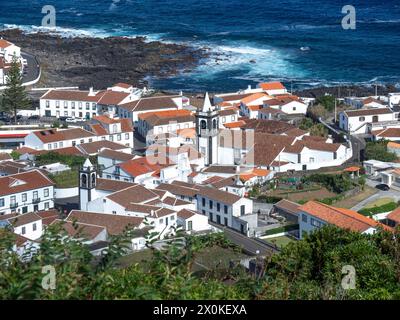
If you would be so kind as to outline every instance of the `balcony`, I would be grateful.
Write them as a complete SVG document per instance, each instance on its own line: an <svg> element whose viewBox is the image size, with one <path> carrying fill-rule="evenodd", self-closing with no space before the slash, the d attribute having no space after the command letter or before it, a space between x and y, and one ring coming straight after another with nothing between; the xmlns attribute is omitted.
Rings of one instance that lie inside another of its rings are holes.
<svg viewBox="0 0 400 320"><path fill-rule="evenodd" d="M33 204L39 203L41 200L40 198L34 198L32 201Z"/></svg>
<svg viewBox="0 0 400 320"><path fill-rule="evenodd" d="M12 202L14 203L10 203L10 208L13 209L18 207L18 203L16 202Z"/></svg>

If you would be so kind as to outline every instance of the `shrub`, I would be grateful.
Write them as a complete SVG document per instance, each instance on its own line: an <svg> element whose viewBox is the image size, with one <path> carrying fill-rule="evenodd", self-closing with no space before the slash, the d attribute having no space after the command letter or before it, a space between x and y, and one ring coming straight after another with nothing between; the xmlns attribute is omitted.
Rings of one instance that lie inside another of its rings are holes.
<svg viewBox="0 0 400 320"><path fill-rule="evenodd" d="M388 203L383 205L370 208L364 208L358 211L361 214L367 216L369 216L380 213L388 212L392 211L398 207L398 203L392 202Z"/></svg>
<svg viewBox="0 0 400 320"><path fill-rule="evenodd" d="M282 197L270 196L262 195L260 196L256 199L266 203L276 203L283 199Z"/></svg>

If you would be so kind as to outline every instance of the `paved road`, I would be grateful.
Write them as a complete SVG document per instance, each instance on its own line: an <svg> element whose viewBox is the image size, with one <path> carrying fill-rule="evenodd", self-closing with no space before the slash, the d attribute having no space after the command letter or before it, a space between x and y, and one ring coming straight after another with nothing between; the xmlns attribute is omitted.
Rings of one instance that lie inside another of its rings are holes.
<svg viewBox="0 0 400 320"><path fill-rule="evenodd" d="M385 197L394 198L396 202L400 200L400 190L397 190L393 188L389 189L391 190L385 191L379 190L377 193L362 201L350 209L356 211L357 211L361 209L371 202L379 199ZM367 185L371 187L375 187L376 185L380 183L380 182L373 181L369 179L367 179Z"/></svg>
<svg viewBox="0 0 400 320"><path fill-rule="evenodd" d="M255 255L265 255L279 251L275 247L261 240L256 240L252 238L247 237L231 229L223 228L223 230L227 238L235 244L241 247L250 254ZM214 225L217 227L222 227L219 225Z"/></svg>
<svg viewBox="0 0 400 320"><path fill-rule="evenodd" d="M32 55L28 53L22 52L21 54L23 58L27 60L27 66L24 67L23 82L24 83L33 81L37 79L40 73L40 66L35 56Z"/></svg>

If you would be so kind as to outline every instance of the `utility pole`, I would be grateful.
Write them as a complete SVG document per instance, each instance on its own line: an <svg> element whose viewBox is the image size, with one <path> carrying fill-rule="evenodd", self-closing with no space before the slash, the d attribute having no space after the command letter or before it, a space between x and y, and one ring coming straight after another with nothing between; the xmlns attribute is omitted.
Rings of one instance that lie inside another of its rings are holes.
<svg viewBox="0 0 400 320"><path fill-rule="evenodd" d="M377 98L378 94L377 95L378 92L378 86L379 85L375 84L375 95Z"/></svg>
<svg viewBox="0 0 400 320"><path fill-rule="evenodd" d="M337 119L337 98L335 98L335 102L334 115L334 122L336 125Z"/></svg>

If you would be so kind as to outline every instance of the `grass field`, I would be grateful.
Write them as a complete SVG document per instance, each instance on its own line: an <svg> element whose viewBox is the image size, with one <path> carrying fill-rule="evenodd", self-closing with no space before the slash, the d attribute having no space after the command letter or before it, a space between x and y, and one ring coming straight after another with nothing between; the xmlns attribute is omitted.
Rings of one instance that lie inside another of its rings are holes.
<svg viewBox="0 0 400 320"><path fill-rule="evenodd" d="M49 175L52 180L56 183L56 187L59 188L67 188L78 187L78 184L79 174L77 170L72 170L70 171L66 171L56 174Z"/></svg>
<svg viewBox="0 0 400 320"><path fill-rule="evenodd" d="M280 236L278 237L265 239L265 241L269 242L273 244L275 244L280 248L282 248L289 244L291 242L296 241L286 236Z"/></svg>
<svg viewBox="0 0 400 320"><path fill-rule="evenodd" d="M384 205L391 202L395 202L394 198L388 197L384 197L368 203L367 204L365 207L366 208L371 208Z"/></svg>
<svg viewBox="0 0 400 320"><path fill-rule="evenodd" d="M368 198L374 194L377 193L377 190L368 186L365 186L363 191L357 194L334 203L335 208L336 207L345 208L349 209L353 207L362 201Z"/></svg>

